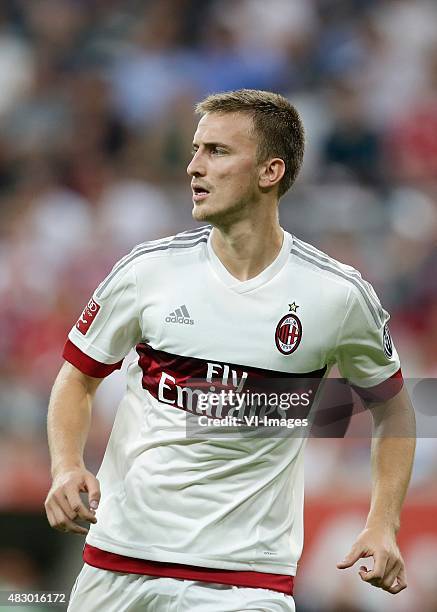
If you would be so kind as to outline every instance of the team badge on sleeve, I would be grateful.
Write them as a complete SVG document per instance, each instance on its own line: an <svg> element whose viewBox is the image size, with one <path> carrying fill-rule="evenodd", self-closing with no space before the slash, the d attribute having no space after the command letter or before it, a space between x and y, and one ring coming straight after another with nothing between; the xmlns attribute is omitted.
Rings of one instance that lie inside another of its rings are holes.
<svg viewBox="0 0 437 612"><path fill-rule="evenodd" d="M76 324L77 330L85 336L99 310L100 306L94 299L90 299L90 300L84 309L79 319Z"/></svg>
<svg viewBox="0 0 437 612"><path fill-rule="evenodd" d="M385 356L389 359L392 357L393 353L393 347L391 338L388 326L386 323L383 329L383 347Z"/></svg>
<svg viewBox="0 0 437 612"><path fill-rule="evenodd" d="M289 355L297 349L300 343L302 336L302 325L300 320L296 314L291 314L289 313L281 318L277 325L275 333L275 342L278 349L283 355Z"/></svg>

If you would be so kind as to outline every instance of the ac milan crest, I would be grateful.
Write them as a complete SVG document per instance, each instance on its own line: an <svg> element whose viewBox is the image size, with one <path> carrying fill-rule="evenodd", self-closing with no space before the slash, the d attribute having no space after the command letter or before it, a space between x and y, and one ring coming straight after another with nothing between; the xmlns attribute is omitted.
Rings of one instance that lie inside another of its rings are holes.
<svg viewBox="0 0 437 612"><path fill-rule="evenodd" d="M297 349L300 343L302 336L302 325L300 320L296 314L291 314L289 313L281 318L277 325L275 333L275 342L278 349L283 355L289 355Z"/></svg>

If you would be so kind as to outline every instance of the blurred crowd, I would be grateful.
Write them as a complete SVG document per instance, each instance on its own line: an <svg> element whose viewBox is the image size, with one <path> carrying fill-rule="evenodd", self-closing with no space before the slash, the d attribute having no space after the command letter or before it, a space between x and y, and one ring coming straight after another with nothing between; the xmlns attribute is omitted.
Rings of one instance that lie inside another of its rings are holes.
<svg viewBox="0 0 437 612"><path fill-rule="evenodd" d="M192 105L208 93L244 87L280 91L300 110L306 127L307 149L302 176L280 204L282 226L341 260L355 266L371 281L392 316L391 330L402 358L404 377L431 378L437 373L437 4L431 0L163 0L2 0L0 7L0 322L0 509L39 509L48 483L48 462L44 430L49 390L60 364L64 339L94 289L118 259L138 243L192 227L190 185L185 173L195 122ZM309 465L319 465L309 477L309 494L336 495L343 487L358 492L354 463L359 473L368 469L368 440L347 445L337 440L320 440L309 448ZM100 392L88 452L90 468L97 469L111 426L117 398L122 391L122 377L115 373ZM436 492L437 452L434 440L421 440L412 491L426 496Z"/></svg>

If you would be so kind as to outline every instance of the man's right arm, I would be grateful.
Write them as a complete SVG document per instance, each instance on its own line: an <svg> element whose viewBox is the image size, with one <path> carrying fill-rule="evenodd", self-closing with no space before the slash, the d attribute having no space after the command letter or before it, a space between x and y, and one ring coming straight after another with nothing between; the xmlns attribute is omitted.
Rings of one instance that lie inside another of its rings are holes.
<svg viewBox="0 0 437 612"><path fill-rule="evenodd" d="M100 489L98 481L94 475L86 469L83 459L83 452L90 428L92 404L95 393L102 379L87 376L70 363L65 362L57 377L52 390L48 413L48 438L51 460L52 485L45 501L47 517L51 526L59 530L85 535L89 530L77 524L77 520L96 523L95 513L100 497ZM79 492L88 492L89 508L84 505Z"/></svg>

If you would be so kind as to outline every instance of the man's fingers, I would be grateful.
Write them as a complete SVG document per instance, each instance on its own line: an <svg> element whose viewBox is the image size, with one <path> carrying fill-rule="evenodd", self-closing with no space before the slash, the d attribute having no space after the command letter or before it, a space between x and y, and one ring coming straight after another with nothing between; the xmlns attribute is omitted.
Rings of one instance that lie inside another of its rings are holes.
<svg viewBox="0 0 437 612"><path fill-rule="evenodd" d="M374 567L369 571L365 573L364 577L362 577L363 580L372 584L379 587L386 572L386 568L389 558L388 554L384 553L378 553L374 555ZM361 577L361 571L360 574Z"/></svg>
<svg viewBox="0 0 437 612"><path fill-rule="evenodd" d="M88 533L88 529L85 528L78 525L72 521L68 519L66 519L64 524L60 527L55 527L61 531L73 533L80 535L85 535L85 537Z"/></svg>
<svg viewBox="0 0 437 612"><path fill-rule="evenodd" d="M393 587L396 579L402 566L401 561L397 559L392 566L393 567L388 568L388 563L387 565L386 572L382 582L381 587L385 590L389 591L391 587Z"/></svg>
<svg viewBox="0 0 437 612"><path fill-rule="evenodd" d="M52 527L62 531L67 531L83 535L88 533L87 529L77 524L77 520L82 520L94 523L97 521L95 514L95 509L100 497L100 488L99 483L93 474L82 468L80 469L74 469L58 475L55 479L45 501L45 506L48 520ZM82 500L80 496L81 491L88 492L88 496L90 501L90 508Z"/></svg>
<svg viewBox="0 0 437 612"><path fill-rule="evenodd" d="M67 532L65 531L75 533L81 535L86 535L88 532L88 530L78 525L68 518L63 512L60 507L52 508L52 516L53 520L52 527L60 531Z"/></svg>
<svg viewBox="0 0 437 612"><path fill-rule="evenodd" d="M361 565L359 573L363 581L367 582L373 585L373 586L381 588L392 594L396 594L406 588L406 577L403 562L404 561L397 559L392 566L392 562L387 562L387 563L383 578L380 577L380 570L376 569L376 563L374 569L368 572L365 567Z"/></svg>
<svg viewBox="0 0 437 612"><path fill-rule="evenodd" d="M369 571L366 566L360 566L359 573L360 577L364 580L365 580L365 576L366 576L368 571Z"/></svg>
<svg viewBox="0 0 437 612"><path fill-rule="evenodd" d="M67 498L62 490L53 495L52 502L52 506L55 505L59 507L64 515L69 519L72 520L76 519L77 514L71 507Z"/></svg>
<svg viewBox="0 0 437 612"><path fill-rule="evenodd" d="M101 494L100 491L100 486L98 481L92 474L88 473L85 477L85 485L88 492L89 503L90 509L95 510L97 509L100 499Z"/></svg>
<svg viewBox="0 0 437 612"><path fill-rule="evenodd" d="M403 590L407 587L405 568L404 569L403 561L396 580L397 584L386 590L392 594L396 594Z"/></svg>
<svg viewBox="0 0 437 612"><path fill-rule="evenodd" d="M342 562L337 564L337 569L343 569L348 568L355 564L360 558L364 556L369 556L363 553L362 548L357 548L353 547L348 555L346 556Z"/></svg>
<svg viewBox="0 0 437 612"><path fill-rule="evenodd" d="M337 568L342 569L351 567L361 558L373 557L373 566L369 571L365 565L360 565L359 571L359 575L362 580L372 585L383 589L390 593L395 594L406 588L405 566L397 546L395 539L388 538L382 533L377 530L369 528L363 531L353 545L349 553L342 562L337 564Z"/></svg>
<svg viewBox="0 0 437 612"><path fill-rule="evenodd" d="M396 594L400 592L406 588L407 586L407 584L402 582L400 584L399 580L398 583L394 586L389 589L388 588L388 592L392 594Z"/></svg>
<svg viewBox="0 0 437 612"><path fill-rule="evenodd" d="M80 497L78 490L74 487L75 488L66 488L65 493L68 503L74 514L73 517L69 515L69 518L73 520L77 517L82 520L94 523L97 521L94 515L90 510L86 508Z"/></svg>

